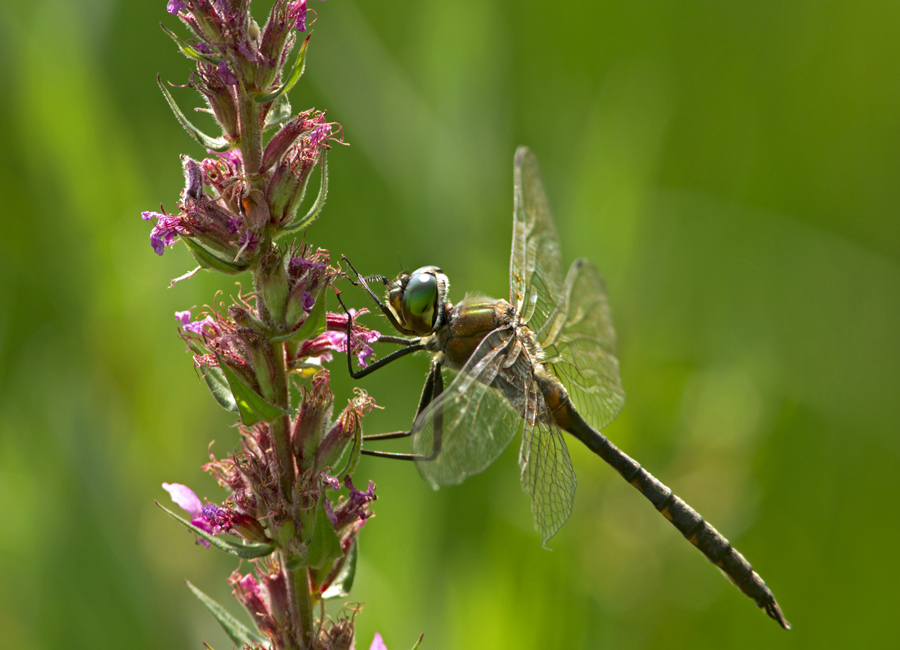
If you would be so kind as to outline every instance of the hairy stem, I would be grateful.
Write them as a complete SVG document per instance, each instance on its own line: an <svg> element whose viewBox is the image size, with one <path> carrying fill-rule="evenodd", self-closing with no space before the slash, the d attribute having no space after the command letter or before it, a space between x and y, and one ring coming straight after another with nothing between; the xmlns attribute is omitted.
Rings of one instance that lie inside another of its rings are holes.
<svg viewBox="0 0 900 650"><path fill-rule="evenodd" d="M290 441L290 416L286 414L270 423L272 441L278 462L279 470L279 484L284 498L289 501L293 500L292 490L294 481L294 464ZM275 387L276 405L285 410L290 410L288 387L288 371L285 350L283 342L274 342L273 347L274 357L278 365L275 375Z"/></svg>
<svg viewBox="0 0 900 650"><path fill-rule="evenodd" d="M240 145L244 168L250 190L259 189L259 171L262 161L262 135L259 123L259 105L247 91L239 93L239 131L241 135Z"/></svg>
<svg viewBox="0 0 900 650"><path fill-rule="evenodd" d="M293 622L295 627L299 632L299 638L291 641L296 643L296 647L306 650L313 647L313 616L312 599L309 590L309 580L306 567L302 567L292 571L288 571L287 581L288 597L295 620ZM282 564L286 567L286 557L282 554Z"/></svg>

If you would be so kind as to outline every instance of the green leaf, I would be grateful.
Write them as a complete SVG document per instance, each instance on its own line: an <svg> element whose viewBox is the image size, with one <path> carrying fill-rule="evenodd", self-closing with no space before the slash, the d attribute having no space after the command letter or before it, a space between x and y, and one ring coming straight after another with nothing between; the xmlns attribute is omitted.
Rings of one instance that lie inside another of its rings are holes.
<svg viewBox="0 0 900 650"><path fill-rule="evenodd" d="M171 517L178 521L200 537L207 541L212 545L229 554L245 559L251 559L270 555L275 549L274 544L245 544L228 540L221 537L214 536L199 528L177 514L162 505L158 502L154 501L156 505Z"/></svg>
<svg viewBox="0 0 900 650"><path fill-rule="evenodd" d="M228 274L237 274L249 269L248 263L237 263L220 258L208 249L190 238L182 237L182 241L187 245L194 257L203 268L207 269L214 270Z"/></svg>
<svg viewBox="0 0 900 650"><path fill-rule="evenodd" d="M361 455L362 437L362 426L357 428L352 445L347 454L347 460L343 468L333 475L342 479L346 476L352 474L355 470Z"/></svg>
<svg viewBox="0 0 900 650"><path fill-rule="evenodd" d="M414 645L412 649L413 650L417 650L420 646L422 642L424 637L424 633L422 633Z"/></svg>
<svg viewBox="0 0 900 650"><path fill-rule="evenodd" d="M239 412L238 406L232 394L224 374L219 367L212 366L207 366L204 375L204 379L207 385L215 399L222 407L231 412Z"/></svg>
<svg viewBox="0 0 900 650"><path fill-rule="evenodd" d="M355 577L358 555L358 542L355 542L349 550L345 562L338 575L332 583L322 594L322 599L340 598L347 597L351 590Z"/></svg>
<svg viewBox="0 0 900 650"><path fill-rule="evenodd" d="M186 580L187 585L197 598L201 601L217 620L233 642L240 648L253 643L267 645L267 640L262 636L252 631L233 616L223 607L196 587L191 582Z"/></svg>
<svg viewBox="0 0 900 650"><path fill-rule="evenodd" d="M276 99L290 90L296 83L302 75L305 69L306 55L310 35L304 41L300 49L290 74L288 80L278 88L272 92L258 95L254 98L257 103L265 103Z"/></svg>
<svg viewBox="0 0 900 650"><path fill-rule="evenodd" d="M188 43L179 38L177 35L162 24L160 24L163 31L171 37L175 42L182 54L191 59L208 63L212 65L218 65L223 59L219 57L215 57L204 53Z"/></svg>
<svg viewBox="0 0 900 650"><path fill-rule="evenodd" d="M308 212L302 218L296 219L279 231L279 235L297 231L304 229L317 219L321 211L324 206L327 195L328 184L327 163L324 148L322 152L320 187L318 195L315 202Z"/></svg>
<svg viewBox="0 0 900 650"><path fill-rule="evenodd" d="M242 422L247 427L262 421L270 422L290 412L268 402L247 384L230 368L222 360L220 356L216 355L219 365L231 389L232 394L238 407Z"/></svg>
<svg viewBox="0 0 900 650"><path fill-rule="evenodd" d="M178 120L186 131L202 146L213 151L226 151L230 146L229 141L225 137L212 138L198 129L189 122L175 102L174 99L158 75L157 82L164 95L168 104Z"/></svg>
<svg viewBox="0 0 900 650"><path fill-rule="evenodd" d="M314 528L305 557L292 559L287 565L290 570L295 570L301 567L306 566L315 569L321 568L327 564L333 562L342 556L340 541L327 515L324 502L327 497L323 495L318 505Z"/></svg>

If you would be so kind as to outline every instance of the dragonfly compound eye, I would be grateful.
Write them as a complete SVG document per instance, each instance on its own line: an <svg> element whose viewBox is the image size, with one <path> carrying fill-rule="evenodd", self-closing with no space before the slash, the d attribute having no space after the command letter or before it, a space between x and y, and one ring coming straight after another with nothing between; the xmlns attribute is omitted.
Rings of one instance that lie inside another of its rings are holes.
<svg viewBox="0 0 900 650"><path fill-rule="evenodd" d="M412 274L405 288L403 296L403 312L407 321L420 321L429 330L433 323L438 291L437 278L431 273L417 271Z"/></svg>

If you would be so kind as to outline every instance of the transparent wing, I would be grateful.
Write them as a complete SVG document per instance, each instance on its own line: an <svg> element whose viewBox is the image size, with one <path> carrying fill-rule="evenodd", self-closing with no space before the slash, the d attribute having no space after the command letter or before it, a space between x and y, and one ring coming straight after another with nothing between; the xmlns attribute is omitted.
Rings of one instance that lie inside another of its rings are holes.
<svg viewBox="0 0 900 650"><path fill-rule="evenodd" d="M543 396L532 381L526 393L529 406L525 411L531 415L526 420L520 452L521 481L524 491L532 497L532 512L536 526L541 533L544 546L567 520L572 511L577 481L562 433L548 411Z"/></svg>
<svg viewBox="0 0 900 650"><path fill-rule="evenodd" d="M515 333L512 328L496 329L485 337L462 369L457 373L445 369L446 376L452 378L445 390L418 416L413 426L412 449L415 454L426 457L417 461L417 466L424 479L434 488L461 483L466 477L483 471L497 458L523 426L523 401L519 387L517 397L512 378L516 371L505 366L511 361L510 354L518 354L519 344L514 339ZM434 458L427 458L434 452L436 437L438 450Z"/></svg>
<svg viewBox="0 0 900 650"><path fill-rule="evenodd" d="M562 381L577 411L595 428L602 429L616 417L624 405L625 394L621 386L618 364L615 354L616 339L603 280L598 270L586 259L578 259L572 265L566 278L563 299L538 335L538 340L547 355L545 362Z"/></svg>
<svg viewBox="0 0 900 650"><path fill-rule="evenodd" d="M537 160L533 153L526 147L519 147L516 152L514 166L514 216L512 248L510 266L510 282L511 302L523 323L528 323L533 331L540 330L562 297L563 283L559 240L543 185Z"/></svg>

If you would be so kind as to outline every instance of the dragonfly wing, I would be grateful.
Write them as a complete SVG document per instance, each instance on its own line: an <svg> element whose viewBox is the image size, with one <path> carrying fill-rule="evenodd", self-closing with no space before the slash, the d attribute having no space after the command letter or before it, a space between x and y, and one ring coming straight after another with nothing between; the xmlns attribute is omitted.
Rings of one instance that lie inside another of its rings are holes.
<svg viewBox="0 0 900 650"><path fill-rule="evenodd" d="M533 153L526 147L519 147L516 152L514 167L514 220L510 272L511 302L523 323L528 323L532 330L537 331L542 327L562 297L563 287L560 246L548 200L546 196L537 160Z"/></svg>
<svg viewBox="0 0 900 650"><path fill-rule="evenodd" d="M526 393L529 405L520 452L521 481L524 491L532 497L532 512L536 526L541 533L544 546L553 537L572 512L577 480L562 433L548 411L543 396L532 381Z"/></svg>
<svg viewBox="0 0 900 650"><path fill-rule="evenodd" d="M602 429L616 417L624 405L625 397L621 384L617 359L615 355L616 339L603 279L596 267L585 259L578 259L572 265L565 280L564 298L537 337L547 356L545 362L562 381L577 411L595 428Z"/></svg>
<svg viewBox="0 0 900 650"><path fill-rule="evenodd" d="M424 479L434 488L461 483L466 477L483 471L499 456L523 425L521 407L514 406L517 400L509 401L500 390L491 387L500 373L509 374L504 368L511 350L515 351L518 345L513 328L500 328L488 334L459 372L443 369L450 385L417 416L413 428L412 453L424 457L416 464Z"/></svg>

